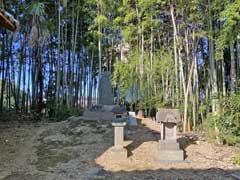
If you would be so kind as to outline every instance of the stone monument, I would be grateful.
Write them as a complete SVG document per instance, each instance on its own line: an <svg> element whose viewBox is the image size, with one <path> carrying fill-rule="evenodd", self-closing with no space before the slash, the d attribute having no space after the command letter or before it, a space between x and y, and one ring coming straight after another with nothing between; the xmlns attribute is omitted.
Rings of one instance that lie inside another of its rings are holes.
<svg viewBox="0 0 240 180"><path fill-rule="evenodd" d="M114 100L112 90L111 81L111 77L110 72L104 71L103 71L100 76L99 85L99 101L97 105L94 105L85 111L84 110L83 116L91 118L98 118L101 123L111 123L114 119L115 117L113 112L111 111L118 105L114 105Z"/></svg>
<svg viewBox="0 0 240 180"><path fill-rule="evenodd" d="M114 128L114 147L113 147L111 152L112 154L112 159L117 161L121 161L127 159L127 151L124 147L124 127L125 127L127 123L126 122L127 117L125 113L127 113L126 112L125 108L121 107L114 107L112 111L115 115L115 119L113 120L112 125Z"/></svg>
<svg viewBox="0 0 240 180"><path fill-rule="evenodd" d="M99 83L99 104L104 105L112 105L114 104L114 100L112 90L111 81L111 77L110 72L105 71L101 73Z"/></svg>
<svg viewBox="0 0 240 180"><path fill-rule="evenodd" d="M158 109L157 116L157 122L160 123L161 135L160 133L159 148L160 152L159 153L158 159L162 161L180 161L184 160L184 154L183 150L180 149L179 144L177 141L176 132L177 132L176 127L177 123L180 122L180 115L177 109Z"/></svg>

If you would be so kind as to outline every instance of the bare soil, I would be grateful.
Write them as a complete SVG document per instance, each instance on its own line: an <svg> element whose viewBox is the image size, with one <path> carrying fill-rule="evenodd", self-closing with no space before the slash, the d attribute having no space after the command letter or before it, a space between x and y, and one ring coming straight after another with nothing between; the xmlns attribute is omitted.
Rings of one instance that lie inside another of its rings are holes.
<svg viewBox="0 0 240 180"><path fill-rule="evenodd" d="M232 164L232 159L240 148L234 147L219 145L207 141L198 134L179 134L179 140L185 151L186 158L184 162L172 163L162 163L155 160L158 153L159 126L154 122L149 119L144 119L138 120L139 124L137 127L127 127L125 130L126 147L128 151L128 159L120 162L116 162L112 160L110 153L113 143L113 129L110 124L106 122L103 124L95 120L87 120L77 117L72 117L65 121L56 123L22 123L24 122L4 123L0 123L0 180L101 180L137 180L141 179L158 180L189 180L193 179L234 180L230 173L240 173L240 167Z"/></svg>

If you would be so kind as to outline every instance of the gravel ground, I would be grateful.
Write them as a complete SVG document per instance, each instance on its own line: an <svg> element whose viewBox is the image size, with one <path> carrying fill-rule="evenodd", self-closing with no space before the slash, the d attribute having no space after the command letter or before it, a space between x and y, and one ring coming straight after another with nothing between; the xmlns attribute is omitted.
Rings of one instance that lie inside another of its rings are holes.
<svg viewBox="0 0 240 180"><path fill-rule="evenodd" d="M101 124L97 121L78 117L72 117L65 121L57 123L37 123L32 124L26 123L4 124L0 124L0 180L98 180L137 180L141 179L158 180L189 180L193 179L232 180L231 173L235 173L240 172L240 167L233 165L231 161L233 157L239 149L235 147L223 146L218 145L206 141L195 134L179 134L179 140L186 153L186 158L184 162L172 163L161 163L156 160L158 145L159 129L158 125L148 119L139 120L139 125L136 127L127 127L125 130L126 147L129 155L127 160L119 162L113 161L111 157L111 149L113 142L113 130L109 123Z"/></svg>

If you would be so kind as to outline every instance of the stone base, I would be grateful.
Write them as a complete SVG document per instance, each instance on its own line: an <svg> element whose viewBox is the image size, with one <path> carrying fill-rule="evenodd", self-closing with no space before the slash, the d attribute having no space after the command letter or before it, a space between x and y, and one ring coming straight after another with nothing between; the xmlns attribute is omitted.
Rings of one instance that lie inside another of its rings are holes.
<svg viewBox="0 0 240 180"><path fill-rule="evenodd" d="M111 150L111 159L114 161L123 161L127 159L127 150L124 148L119 148L113 147Z"/></svg>
<svg viewBox="0 0 240 180"><path fill-rule="evenodd" d="M96 117L100 120L98 121L105 122L112 122L115 118L115 117L114 113L106 111L100 111L102 110L97 111L93 111L87 110L85 111L84 111L83 115L84 117L88 117L89 119L93 118L97 118Z"/></svg>
<svg viewBox="0 0 240 180"><path fill-rule="evenodd" d="M184 154L183 150L162 150L164 151L159 151L159 155L157 159L160 161L167 162L182 161L184 160Z"/></svg>
<svg viewBox="0 0 240 180"><path fill-rule="evenodd" d="M178 144L176 141L177 140L163 140L165 141L160 140L159 143L159 147L160 151L171 150L180 150L179 142Z"/></svg>

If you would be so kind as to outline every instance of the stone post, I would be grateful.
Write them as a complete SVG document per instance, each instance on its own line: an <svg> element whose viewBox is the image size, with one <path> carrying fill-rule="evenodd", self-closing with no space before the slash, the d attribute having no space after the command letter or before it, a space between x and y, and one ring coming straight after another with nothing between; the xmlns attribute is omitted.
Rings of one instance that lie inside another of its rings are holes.
<svg viewBox="0 0 240 180"><path fill-rule="evenodd" d="M125 127L126 123L112 123L112 124L114 127L114 147L117 148L123 148L124 136L124 125Z"/></svg>

